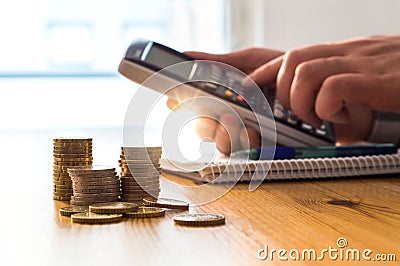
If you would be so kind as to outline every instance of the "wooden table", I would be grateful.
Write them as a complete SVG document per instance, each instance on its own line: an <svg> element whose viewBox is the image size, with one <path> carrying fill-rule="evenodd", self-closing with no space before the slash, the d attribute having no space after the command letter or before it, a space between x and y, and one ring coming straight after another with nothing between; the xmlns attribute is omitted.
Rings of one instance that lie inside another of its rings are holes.
<svg viewBox="0 0 400 266"><path fill-rule="evenodd" d="M52 200L52 168L51 139L55 132L2 132L2 183L1 190L2 208L0 232L0 265L206 265L400 265L400 178L381 177L361 179L288 182L275 182L265 183L254 192L249 192L246 184L240 184L218 200L207 204L190 208L190 212L208 212L226 215L226 225L206 228L193 228L174 225L173 217L177 212L168 211L165 218L126 220L119 223L103 225L83 225L71 223L70 218L59 216L58 209L68 204ZM366 248L373 251L367 254L372 259L378 254L386 254L386 259L393 259L390 254L395 254L397 262L367 262L361 258L360 262L330 259L326 252L323 260L317 262L308 260L308 252L314 248L319 258L322 250L330 248L340 250L358 249L362 253ZM119 151L119 132L105 132L109 138L98 139L94 133L94 155L102 162L109 160L116 163ZM266 245L269 251L283 249L290 261L281 261L276 252L265 260L258 258L265 256ZM294 263L289 257L288 251L294 256L297 249L301 254L305 250L305 260ZM340 237L346 240L348 245L341 249L336 242ZM174 195L174 191L163 191L169 195ZM115 137L117 141L108 141Z"/></svg>

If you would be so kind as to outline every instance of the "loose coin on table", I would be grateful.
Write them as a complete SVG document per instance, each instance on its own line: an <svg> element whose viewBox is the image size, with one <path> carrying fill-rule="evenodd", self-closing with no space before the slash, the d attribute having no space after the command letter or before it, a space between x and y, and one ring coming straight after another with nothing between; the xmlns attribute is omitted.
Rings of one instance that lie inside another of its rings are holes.
<svg viewBox="0 0 400 266"><path fill-rule="evenodd" d="M144 205L147 206L157 207L164 208L173 209L188 210L189 208L189 203L183 201L172 199L163 198L153 199L145 198L147 199L143 199Z"/></svg>
<svg viewBox="0 0 400 266"><path fill-rule="evenodd" d="M176 224L188 226L212 226L221 225L225 224L225 217L222 215L203 213L199 213L195 214L182 214L174 216L174 221Z"/></svg>
<svg viewBox="0 0 400 266"><path fill-rule="evenodd" d="M117 222L122 220L123 216L122 214L100 214L89 212L82 212L84 213L80 213L72 214L71 217L72 221L76 223L100 224L104 223L108 223Z"/></svg>
<svg viewBox="0 0 400 266"><path fill-rule="evenodd" d="M140 206L137 211L133 212L129 212L124 214L125 217L130 218L152 218L165 216L165 210L161 208L154 207L150 207Z"/></svg>

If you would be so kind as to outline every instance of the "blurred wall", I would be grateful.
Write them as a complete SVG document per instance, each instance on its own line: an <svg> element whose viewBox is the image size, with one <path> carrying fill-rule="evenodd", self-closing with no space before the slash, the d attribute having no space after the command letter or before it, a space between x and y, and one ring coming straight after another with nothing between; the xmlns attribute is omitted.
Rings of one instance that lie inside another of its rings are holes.
<svg viewBox="0 0 400 266"><path fill-rule="evenodd" d="M400 34L400 0L265 0L263 3L264 13L263 28L264 38L263 45L273 48L283 49L285 50L314 43L338 41L359 36L383 34Z"/></svg>

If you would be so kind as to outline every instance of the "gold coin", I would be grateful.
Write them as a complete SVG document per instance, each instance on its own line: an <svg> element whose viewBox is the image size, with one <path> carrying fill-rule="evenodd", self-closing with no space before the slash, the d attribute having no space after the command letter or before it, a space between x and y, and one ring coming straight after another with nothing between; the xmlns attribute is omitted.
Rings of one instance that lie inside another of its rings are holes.
<svg viewBox="0 0 400 266"><path fill-rule="evenodd" d="M149 218L160 217L165 216L165 210L161 208L153 207L149 207L139 206L137 211L133 212L129 212L124 214L125 217L130 218Z"/></svg>
<svg viewBox="0 0 400 266"><path fill-rule="evenodd" d="M88 149L92 150L92 146L93 147L91 143L53 143L53 150L62 150L67 149L65 150L74 149L82 149L86 150Z"/></svg>
<svg viewBox="0 0 400 266"><path fill-rule="evenodd" d="M90 194L78 193L74 193L74 194L71 198L75 199L73 200L78 200L91 199L113 199L118 197L119 195L119 193L104 193ZM110 200L110 202L114 202L111 200Z"/></svg>
<svg viewBox="0 0 400 266"><path fill-rule="evenodd" d="M73 160L75 158L86 158L90 160L91 159L93 159L92 155L87 153L77 154L76 153L72 154L54 154L53 152L53 158L65 158Z"/></svg>
<svg viewBox="0 0 400 266"><path fill-rule="evenodd" d="M137 184L122 184L121 187L123 190L146 189L144 190L151 189L160 189L160 184L158 183L150 183L145 185Z"/></svg>
<svg viewBox="0 0 400 266"><path fill-rule="evenodd" d="M128 164L133 165L141 165L148 166L150 167L160 163L159 161L160 157L153 157L155 156L148 158L134 159L128 158L122 155L121 155L119 160L117 161L121 164L124 165ZM121 158L122 157L124 158Z"/></svg>
<svg viewBox="0 0 400 266"><path fill-rule="evenodd" d="M53 166L62 166L66 167L65 166L69 167L84 166L88 166L92 165L92 162L54 162Z"/></svg>
<svg viewBox="0 0 400 266"><path fill-rule="evenodd" d="M72 150L92 150L93 146L91 143L54 143L53 146L53 150L67 150L65 151Z"/></svg>
<svg viewBox="0 0 400 266"><path fill-rule="evenodd" d="M71 195L73 190L71 189L73 188L62 188L56 187L54 188L53 189L53 193L67 194Z"/></svg>
<svg viewBox="0 0 400 266"><path fill-rule="evenodd" d="M67 170L71 174L79 175L80 174L102 173L113 173L115 172L115 168L114 167L102 166L92 165L94 166L80 167L75 167Z"/></svg>
<svg viewBox="0 0 400 266"><path fill-rule="evenodd" d="M106 188L88 189L84 188L80 189L74 188L73 190L73 194L77 196L82 195L89 195L87 196L94 194L101 194L103 193L119 195L120 193L120 189L118 188Z"/></svg>
<svg viewBox="0 0 400 266"><path fill-rule="evenodd" d="M148 198L152 195L144 194L146 195L138 195L137 197L131 196L133 197L129 196L121 196L121 200L125 202L132 202L138 204L143 204L143 200L144 198Z"/></svg>
<svg viewBox="0 0 400 266"><path fill-rule="evenodd" d="M83 146L79 147L72 147L67 146L63 147L53 147L53 154L60 154L64 153L68 154L73 153L88 153L92 154L93 149L91 148L93 147L87 147Z"/></svg>
<svg viewBox="0 0 400 266"><path fill-rule="evenodd" d="M70 184L54 184L54 188L57 189L72 189L72 183Z"/></svg>
<svg viewBox="0 0 400 266"><path fill-rule="evenodd" d="M69 162L89 162L93 161L93 157L89 156L91 157L75 157L71 158L59 157L54 157L54 161L57 162L64 162L68 163Z"/></svg>
<svg viewBox="0 0 400 266"><path fill-rule="evenodd" d="M116 202L112 203L102 203L90 205L89 208L90 211L96 213L102 213L106 214L121 213L133 212L138 210L138 205L134 203L124 202Z"/></svg>
<svg viewBox="0 0 400 266"><path fill-rule="evenodd" d="M53 179L53 182L54 186L72 186L72 181L70 180L65 180L61 181L59 180Z"/></svg>
<svg viewBox="0 0 400 266"><path fill-rule="evenodd" d="M154 168L152 169L137 169L139 168L133 169L125 168L121 168L121 173L129 173L134 176L141 176L139 175L146 176L158 176L161 174L161 170L158 170Z"/></svg>
<svg viewBox="0 0 400 266"><path fill-rule="evenodd" d="M72 188L70 191L66 192L53 192L53 196L64 197L71 197L73 193Z"/></svg>
<svg viewBox="0 0 400 266"><path fill-rule="evenodd" d="M111 199L91 199L77 200L71 199L70 203L71 205L80 206L88 206L93 204L102 203L112 202L116 202L119 200Z"/></svg>
<svg viewBox="0 0 400 266"><path fill-rule="evenodd" d="M53 178L66 177L70 178L69 177L69 175L67 171L67 170L63 171L58 171L60 172L53 171Z"/></svg>
<svg viewBox="0 0 400 266"><path fill-rule="evenodd" d="M118 182L111 182L105 181L107 182L87 182L83 183L75 182L73 184L73 188L80 189L101 189L120 188L120 183Z"/></svg>
<svg viewBox="0 0 400 266"><path fill-rule="evenodd" d="M70 201L71 197L72 196L59 196L53 195L53 200L62 201Z"/></svg>
<svg viewBox="0 0 400 266"><path fill-rule="evenodd" d="M72 186L72 184L73 184L71 180L65 179L53 179L53 184L55 185L59 185Z"/></svg>
<svg viewBox="0 0 400 266"><path fill-rule="evenodd" d="M155 151L161 151L162 149L162 147L160 146L144 146L140 147L136 146L122 146L121 149L121 151L146 151L150 152Z"/></svg>
<svg viewBox="0 0 400 266"><path fill-rule="evenodd" d="M93 204L102 203L117 202L118 200L119 199L114 197L112 198L88 198L82 197L74 198L74 196L71 196L70 204L80 206L88 206Z"/></svg>
<svg viewBox="0 0 400 266"><path fill-rule="evenodd" d="M161 156L154 156L138 157L134 156L126 155L121 154L120 157L121 160L137 162L138 163L149 163L153 164L155 163L159 163L160 157Z"/></svg>
<svg viewBox="0 0 400 266"><path fill-rule="evenodd" d="M59 137L57 138L53 138L53 142L57 143L60 142L64 143L69 142L92 142L93 139L92 138L82 137Z"/></svg>
<svg viewBox="0 0 400 266"><path fill-rule="evenodd" d="M80 174L72 174L74 173L69 174L70 178L73 179L85 180L85 181L93 179L119 179L116 172L111 172L105 173L107 172L102 173L98 172L92 172L94 173ZM95 181L97 180L93 180Z"/></svg>
<svg viewBox="0 0 400 266"><path fill-rule="evenodd" d="M53 173L53 180L61 181L63 179L67 179L65 180L71 181L71 179L68 173L66 172L62 173Z"/></svg>
<svg viewBox="0 0 400 266"><path fill-rule="evenodd" d="M120 173L120 177L127 178L131 178L136 180L153 179L159 179L160 177L160 173L156 172L148 173L134 173L122 171Z"/></svg>
<svg viewBox="0 0 400 266"><path fill-rule="evenodd" d="M59 210L60 215L65 216L71 216L72 214L86 212L88 211L88 207L84 206L70 206L68 207L64 207Z"/></svg>
<svg viewBox="0 0 400 266"><path fill-rule="evenodd" d="M196 214L183 214L177 215L173 218L175 223L180 225L191 226L210 226L221 225L225 224L225 217L222 215L203 213L198 213Z"/></svg>
<svg viewBox="0 0 400 266"><path fill-rule="evenodd" d="M71 166L57 165L53 165L53 172L60 173L69 173L66 171L70 168L74 168L78 166Z"/></svg>
<svg viewBox="0 0 400 266"><path fill-rule="evenodd" d="M100 214L89 212L81 212L83 213L79 213L73 214L71 216L72 222L79 223L98 224L116 222L121 221L123 216L122 214Z"/></svg>
<svg viewBox="0 0 400 266"><path fill-rule="evenodd" d="M143 201L145 206L149 206L156 207L172 209L177 209L188 210L189 208L189 203L183 201L172 199L162 198L160 198L156 200L150 199L144 199Z"/></svg>
<svg viewBox="0 0 400 266"><path fill-rule="evenodd" d="M132 185L138 184L142 185L158 183L157 184L161 183L159 181L159 175L158 175L152 178L145 177L141 178L131 177L121 177L120 180L122 184L134 184Z"/></svg>

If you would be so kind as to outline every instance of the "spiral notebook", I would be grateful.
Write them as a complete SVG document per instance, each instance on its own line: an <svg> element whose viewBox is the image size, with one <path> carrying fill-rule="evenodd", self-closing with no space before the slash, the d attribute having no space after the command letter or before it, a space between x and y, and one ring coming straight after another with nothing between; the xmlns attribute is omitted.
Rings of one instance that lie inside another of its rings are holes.
<svg viewBox="0 0 400 266"><path fill-rule="evenodd" d="M217 160L210 164L190 162L186 163L181 163L179 168L169 161L164 158L161 161L163 172L192 179L198 182L213 182L217 183L228 182L235 182L238 180L242 182L249 182L252 178L266 180L316 179L380 175L400 174L400 154L392 154L388 155L366 156L335 158L299 159L264 161L249 161L227 159ZM193 171L187 169L199 169Z"/></svg>

